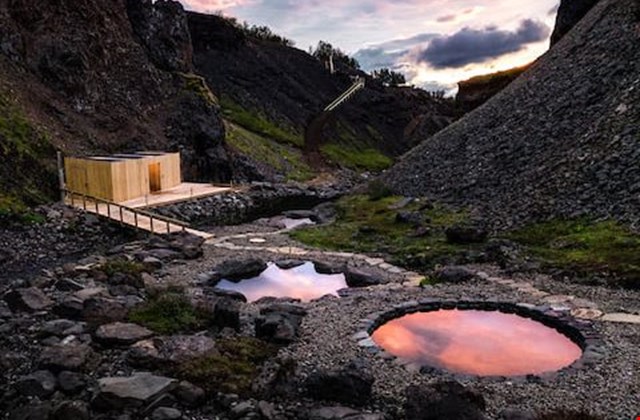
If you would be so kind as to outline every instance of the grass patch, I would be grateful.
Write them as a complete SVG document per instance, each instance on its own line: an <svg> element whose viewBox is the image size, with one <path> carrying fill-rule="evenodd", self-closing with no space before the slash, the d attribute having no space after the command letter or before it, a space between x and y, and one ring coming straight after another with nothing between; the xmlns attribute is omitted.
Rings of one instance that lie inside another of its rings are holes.
<svg viewBox="0 0 640 420"><path fill-rule="evenodd" d="M300 147L304 145L304 140L302 136L288 131L279 127L275 124L269 121L263 116L258 113L247 110L227 96L223 94L220 99L220 104L224 114L227 119L239 125L252 132L274 140L280 143L289 144Z"/></svg>
<svg viewBox="0 0 640 420"><path fill-rule="evenodd" d="M393 160L376 149L369 147L365 147L361 148L353 146L349 146L333 143L329 143L321 146L321 151L325 158L335 164L341 165L354 170L361 170L366 171L379 172L388 168L392 165Z"/></svg>
<svg viewBox="0 0 640 420"><path fill-rule="evenodd" d="M130 321L144 326L158 333L167 335L197 331L207 327L211 323L213 316L210 312L200 308L195 307L188 298L181 293L176 291L165 291L153 296L146 302L135 307L129 314Z"/></svg>
<svg viewBox="0 0 640 420"><path fill-rule="evenodd" d="M23 220L30 223L41 221L41 217L29 212L27 207L43 203L49 200L55 190L55 176L51 165L55 156L55 151L46 135L40 130L35 128L9 97L0 93L0 192L0 217L19 222Z"/></svg>
<svg viewBox="0 0 640 420"><path fill-rule="evenodd" d="M140 278L142 272L146 271L145 266L140 263L123 259L115 259L107 262L101 266L101 271L103 271L107 276L111 277L117 273L120 273L137 278Z"/></svg>
<svg viewBox="0 0 640 420"><path fill-rule="evenodd" d="M313 178L313 173L311 169L304 161L300 150L287 145L280 144L267 138L263 137L237 125L229 123L226 128L227 137L226 138L227 143L240 152L258 162L261 162L271 167L278 172L286 174L287 180L298 181L305 181Z"/></svg>
<svg viewBox="0 0 640 420"><path fill-rule="evenodd" d="M214 105L218 104L218 100L209 88L204 78L195 74L191 73L180 73L179 71L178 75L182 78L184 82L184 86L185 90L192 92L196 94L202 98L210 105Z"/></svg>
<svg viewBox="0 0 640 420"><path fill-rule="evenodd" d="M533 256L538 258L547 266L569 270L581 275L600 273L610 276L627 286L640 287L640 236L632 232L624 226L614 221L595 222L587 219L577 219L575 220L557 220L531 225L509 234L509 238L525 246Z"/></svg>
<svg viewBox="0 0 640 420"><path fill-rule="evenodd" d="M415 236L415 228L409 224L396 222L397 210L389 208L399 201L400 197L388 197L373 201L362 195L341 198L337 203L338 215L336 222L332 224L298 229L290 233L292 237L306 244L317 248L374 254L385 254L394 264L418 270L428 270L436 265L455 261L466 251L476 249L482 245L456 245L447 243L445 229L452 225L464 222L467 218L466 212L456 211L437 206L420 211L420 203L413 203L400 211L419 211L425 219L425 225L430 231L427 235Z"/></svg>
<svg viewBox="0 0 640 420"><path fill-rule="evenodd" d="M262 364L277 353L277 347L254 338L245 337L217 340L216 345L216 352L187 362L179 366L177 370L177 376L187 380L202 388L209 393L224 392L245 395L251 392L251 383L258 375Z"/></svg>

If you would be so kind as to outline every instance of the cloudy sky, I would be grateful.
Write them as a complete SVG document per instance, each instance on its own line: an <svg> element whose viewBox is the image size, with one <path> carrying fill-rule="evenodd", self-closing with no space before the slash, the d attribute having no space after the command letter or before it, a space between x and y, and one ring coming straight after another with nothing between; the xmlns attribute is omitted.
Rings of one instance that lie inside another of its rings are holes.
<svg viewBox="0 0 640 420"><path fill-rule="evenodd" d="M388 67L404 72L410 82L428 89L453 89L457 81L477 75L510 68L528 63L546 51L550 34L554 24L558 0L308 0L179 0L189 9L204 12L220 11L252 24L267 25L275 31L295 41L298 48L306 50L320 40L327 41L356 57L365 70Z"/></svg>

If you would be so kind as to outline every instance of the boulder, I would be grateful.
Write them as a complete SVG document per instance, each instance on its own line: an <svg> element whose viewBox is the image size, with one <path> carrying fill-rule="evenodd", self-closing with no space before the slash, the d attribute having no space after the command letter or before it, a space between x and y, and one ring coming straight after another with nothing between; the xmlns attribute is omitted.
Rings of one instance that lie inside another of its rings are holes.
<svg viewBox="0 0 640 420"><path fill-rule="evenodd" d="M65 393L71 395L76 394L82 391L86 388L87 383L87 379L85 375L81 373L69 371L63 371L58 374L58 383L61 390Z"/></svg>
<svg viewBox="0 0 640 420"><path fill-rule="evenodd" d="M454 244L461 244L459 245L479 243L485 242L488 236L488 232L483 227L472 225L455 225L446 229L445 232L447 242Z"/></svg>
<svg viewBox="0 0 640 420"><path fill-rule="evenodd" d="M327 370L322 370L311 374L305 382L306 394L315 399L320 400L334 401L352 405L364 405L369 401L371 397L374 380L372 375L369 371L370 367L367 362L362 359L356 359L341 369Z"/></svg>
<svg viewBox="0 0 640 420"><path fill-rule="evenodd" d="M204 400L205 396L205 391L201 388L187 381L181 381L176 387L173 393L179 401L183 404L187 406L194 407L200 404Z"/></svg>
<svg viewBox="0 0 640 420"><path fill-rule="evenodd" d="M82 318L86 321L97 325L121 321L126 319L128 311L125 305L117 300L103 297L91 297L83 301Z"/></svg>
<svg viewBox="0 0 640 420"><path fill-rule="evenodd" d="M59 319L55 320L49 321L42 326L41 330L41 334L45 336L50 336L65 337L71 335L79 335L84 333L85 329L85 324L81 322L73 321L66 319Z"/></svg>
<svg viewBox="0 0 640 420"><path fill-rule="evenodd" d="M101 410L135 408L144 406L163 395L171 392L178 382L175 379L153 375L149 373L140 373L127 377L107 377L98 380L98 390L93 400L92 404L97 408Z"/></svg>
<svg viewBox="0 0 640 420"><path fill-rule="evenodd" d="M237 260L228 260L215 267L214 270L217 274L217 279L226 279L236 281L256 277L268 268L267 263L260 259L256 258L247 258L249 259Z"/></svg>
<svg viewBox="0 0 640 420"><path fill-rule="evenodd" d="M306 310L300 306L289 304L274 304L262 309L259 317L255 319L255 331L256 337L272 343L288 345L297 339L299 328L303 318L306 314Z"/></svg>
<svg viewBox="0 0 640 420"><path fill-rule="evenodd" d="M292 259L283 259L285 260L280 260L275 262L275 265L279 268L283 270L287 270L301 266L305 264L305 261Z"/></svg>
<svg viewBox="0 0 640 420"><path fill-rule="evenodd" d="M45 370L41 370L19 378L15 385L16 390L21 394L25 396L29 396L41 398L45 398L54 393L56 386L56 377L49 371Z"/></svg>
<svg viewBox="0 0 640 420"><path fill-rule="evenodd" d="M314 267L317 273L330 275L343 273L346 269L344 265L333 264L317 261L313 261Z"/></svg>
<svg viewBox="0 0 640 420"><path fill-rule="evenodd" d="M349 287L365 287L378 285L384 282L382 278L376 275L369 273L353 268L348 268L344 273L346 282Z"/></svg>
<svg viewBox="0 0 640 420"><path fill-rule="evenodd" d="M468 281L475 277L475 272L465 267L459 266L447 266L437 270L435 274L435 278L438 282L447 283L460 283Z"/></svg>
<svg viewBox="0 0 640 420"><path fill-rule="evenodd" d="M240 303L236 300L228 298L220 298L216 303L214 309L214 317L213 324L220 328L231 328L235 330L239 330L241 325L240 318Z"/></svg>
<svg viewBox="0 0 640 420"><path fill-rule="evenodd" d="M116 322L117 323L108 324L100 326L94 333L94 338L99 342L106 345L124 346L132 344L150 337L153 335L153 332L143 327L136 324Z"/></svg>
<svg viewBox="0 0 640 420"><path fill-rule="evenodd" d="M204 288L205 293L214 295L214 296L228 299L237 300L235 301L246 303L247 301L246 297L242 293L230 290L221 289L217 288Z"/></svg>
<svg viewBox="0 0 640 420"><path fill-rule="evenodd" d="M7 303L10 309L14 312L22 311L27 312L35 312L44 310L52 306L54 302L39 289L34 287L29 288L14 289L5 295L4 299Z"/></svg>
<svg viewBox="0 0 640 420"><path fill-rule="evenodd" d="M89 420L90 418L89 409L87 404L83 401L64 401L54 407L51 420Z"/></svg>
<svg viewBox="0 0 640 420"><path fill-rule="evenodd" d="M176 364L184 362L194 358L200 357L215 351L215 343L211 338L204 336L196 336L174 335L176 336L160 337L138 342L131 347L127 355L127 359L132 365L150 368L156 368L165 367L169 364Z"/></svg>
<svg viewBox="0 0 640 420"><path fill-rule="evenodd" d="M80 344L60 344L53 346L45 347L40 356L38 365L44 369L48 369L54 372L66 371L76 371L81 369L88 360L92 353L91 349L88 345Z"/></svg>
<svg viewBox="0 0 640 420"><path fill-rule="evenodd" d="M151 416L151 420L178 420L182 418L182 412L177 409L169 407L158 407L152 412Z"/></svg>
<svg viewBox="0 0 640 420"><path fill-rule="evenodd" d="M401 224L408 224L412 225L416 227L420 226L425 222L424 217L422 213L418 212L403 211L397 213L395 218L395 222Z"/></svg>
<svg viewBox="0 0 640 420"><path fill-rule="evenodd" d="M482 420L487 419L483 413L486 408L485 400L481 395L466 388L456 381L447 381L424 386L410 386L405 390L406 400L404 405L405 419L410 420Z"/></svg>

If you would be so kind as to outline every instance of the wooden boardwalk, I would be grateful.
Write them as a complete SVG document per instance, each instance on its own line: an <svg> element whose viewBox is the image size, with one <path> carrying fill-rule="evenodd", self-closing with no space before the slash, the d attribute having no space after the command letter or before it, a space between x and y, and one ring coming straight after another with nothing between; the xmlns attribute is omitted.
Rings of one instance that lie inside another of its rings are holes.
<svg viewBox="0 0 640 420"><path fill-rule="evenodd" d="M232 190L232 187L224 187L211 184L201 183L183 183L178 186L145 196L120 203L122 205L131 208L149 208L181 202L192 199L221 194Z"/></svg>
<svg viewBox="0 0 640 420"><path fill-rule="evenodd" d="M209 233L190 228L187 223L167 217L154 214L138 208L133 208L122 204L114 203L104 200L67 191L66 196L65 203L71 206L99 216L104 217L129 226L156 234L168 234L180 232L186 232L203 238L206 240L211 239L215 236Z"/></svg>

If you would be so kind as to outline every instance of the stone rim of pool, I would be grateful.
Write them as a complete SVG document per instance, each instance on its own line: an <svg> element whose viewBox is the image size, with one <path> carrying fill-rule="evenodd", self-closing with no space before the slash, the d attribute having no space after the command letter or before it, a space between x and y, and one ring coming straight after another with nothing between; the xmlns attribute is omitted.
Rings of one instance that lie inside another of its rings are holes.
<svg viewBox="0 0 640 420"><path fill-rule="evenodd" d="M445 301L427 298L397 305L386 311L373 313L361 321L362 330L353 335L359 346L384 359L403 366L410 372L419 372L427 374L437 374L445 376L472 378L494 381L514 380L520 378L527 380L534 378L552 378L558 375L572 372L599 363L605 355L606 351L604 342L593 326L593 322L573 318L568 312L555 310L547 305L541 306L519 303L484 301ZM440 367L418 362L410 358L400 357L387 351L376 343L373 338L375 331L390 321L412 314L456 309L461 311L470 310L493 312L516 315L537 322L555 330L569 339L581 349L581 355L569 365L556 370L546 372L512 375L481 375L451 371Z"/></svg>

